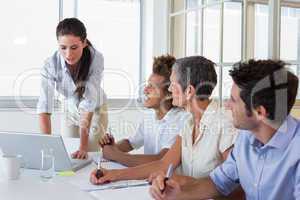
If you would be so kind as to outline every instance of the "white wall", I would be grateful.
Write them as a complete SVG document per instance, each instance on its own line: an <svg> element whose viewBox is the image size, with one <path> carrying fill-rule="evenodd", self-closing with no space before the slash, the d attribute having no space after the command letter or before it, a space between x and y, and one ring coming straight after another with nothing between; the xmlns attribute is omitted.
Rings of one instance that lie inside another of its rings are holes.
<svg viewBox="0 0 300 200"><path fill-rule="evenodd" d="M1 111L0 114L0 131L9 131L28 132L39 132L38 115L36 114L28 113L21 111L11 111L7 110L9 111ZM53 120L52 124L54 132L59 132L61 125L60 114L54 114L52 120Z"/></svg>

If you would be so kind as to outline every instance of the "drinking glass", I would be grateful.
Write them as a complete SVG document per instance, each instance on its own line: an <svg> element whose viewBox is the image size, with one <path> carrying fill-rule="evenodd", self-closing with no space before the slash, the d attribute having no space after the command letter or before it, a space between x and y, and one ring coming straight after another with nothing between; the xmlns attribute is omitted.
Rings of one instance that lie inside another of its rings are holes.
<svg viewBox="0 0 300 200"><path fill-rule="evenodd" d="M42 149L41 152L41 161L40 176L43 181L45 181L49 180L53 178L55 174L55 164L54 166L55 159L53 151L53 149Z"/></svg>

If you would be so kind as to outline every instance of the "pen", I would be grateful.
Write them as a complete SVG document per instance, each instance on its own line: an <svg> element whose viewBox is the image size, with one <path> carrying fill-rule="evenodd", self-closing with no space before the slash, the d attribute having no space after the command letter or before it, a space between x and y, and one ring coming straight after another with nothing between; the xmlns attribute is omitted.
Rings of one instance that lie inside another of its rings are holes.
<svg viewBox="0 0 300 200"><path fill-rule="evenodd" d="M164 187L161 191L161 193L165 193L164 192L166 188L166 183L173 174L173 166L174 165L170 164L167 171L166 177L164 179Z"/></svg>
<svg viewBox="0 0 300 200"><path fill-rule="evenodd" d="M142 184L136 185L131 185L117 186L113 186L109 189L115 189L130 188L139 187L148 186L149 184L150 183L146 183Z"/></svg>
<svg viewBox="0 0 300 200"><path fill-rule="evenodd" d="M104 175L101 169L101 159L100 156L97 164L96 177L98 179L102 177Z"/></svg>
<svg viewBox="0 0 300 200"><path fill-rule="evenodd" d="M111 127L109 127L109 141L108 145L112 145L113 143L113 136Z"/></svg>

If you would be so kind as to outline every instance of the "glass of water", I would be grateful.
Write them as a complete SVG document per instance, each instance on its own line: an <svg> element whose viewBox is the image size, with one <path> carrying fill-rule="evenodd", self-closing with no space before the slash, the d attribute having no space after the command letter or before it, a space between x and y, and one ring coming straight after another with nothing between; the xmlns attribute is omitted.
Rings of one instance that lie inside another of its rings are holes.
<svg viewBox="0 0 300 200"><path fill-rule="evenodd" d="M41 161L40 176L43 181L47 181L53 178L55 174L55 168L54 164L55 158L54 156L53 149L42 149L41 152Z"/></svg>

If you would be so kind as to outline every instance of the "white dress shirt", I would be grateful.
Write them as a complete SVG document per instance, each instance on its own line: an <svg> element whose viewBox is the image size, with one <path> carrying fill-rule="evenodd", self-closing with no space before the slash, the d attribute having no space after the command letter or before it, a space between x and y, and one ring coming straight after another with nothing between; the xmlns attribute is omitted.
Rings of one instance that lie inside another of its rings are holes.
<svg viewBox="0 0 300 200"><path fill-rule="evenodd" d="M137 130L134 136L128 138L131 145L134 149L137 149L144 146L144 154L158 154L162 149L171 147L180 131L183 127L183 122L185 121L185 117L187 113L181 109L177 108L171 108L167 113L161 120L158 120L153 111L150 115L145 115L144 118L139 125Z"/></svg>
<svg viewBox="0 0 300 200"><path fill-rule="evenodd" d="M75 112L81 109L85 111L92 112L106 102L106 96L103 90L100 85L102 78L104 67L104 60L102 54L96 50L92 46L90 48L92 59L83 97L79 100L77 95L75 94L76 86L67 67L64 59L61 54L57 51L49 58L45 62L44 66L41 70L41 84L40 95L39 100L37 106L37 113L52 113L54 100L55 92L56 91L65 98L67 105L67 109Z"/></svg>
<svg viewBox="0 0 300 200"><path fill-rule="evenodd" d="M191 176L195 178L205 177L222 162L222 153L234 144L235 139L237 135L237 130L233 126L230 113L226 112L219 108L218 102L212 101L204 112L200 122L199 128L202 135L202 137L200 133L193 144L192 142L192 134L194 126L194 121L192 115L188 118L182 131L180 135L182 139L182 147L181 168L179 168L179 173L187 176Z"/></svg>

